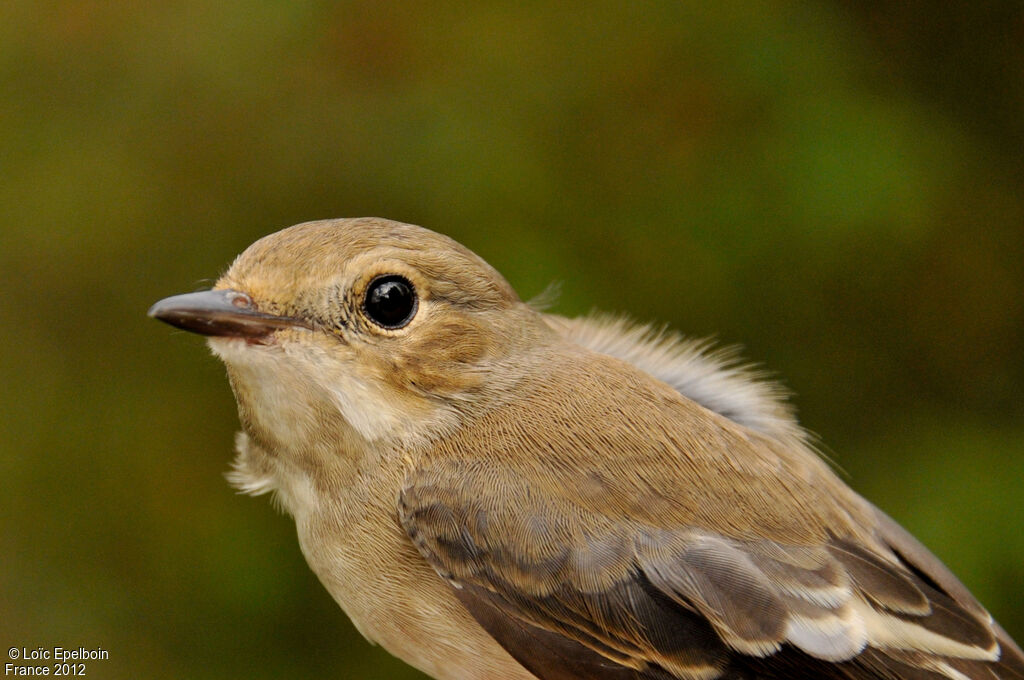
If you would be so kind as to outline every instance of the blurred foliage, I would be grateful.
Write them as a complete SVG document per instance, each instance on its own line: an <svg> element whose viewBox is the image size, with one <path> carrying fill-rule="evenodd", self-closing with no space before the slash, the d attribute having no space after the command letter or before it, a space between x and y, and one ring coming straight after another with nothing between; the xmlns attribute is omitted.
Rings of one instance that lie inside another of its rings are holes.
<svg viewBox="0 0 1024 680"><path fill-rule="evenodd" d="M6 388L0 394L0 641L10 645L102 646L111 654L89 670L102 678L419 677L361 639L302 563L291 522L260 501L234 496L223 482L237 419L222 369L198 339L145 319L146 307L161 296L206 286L250 241L289 224L316 218L375 214L417 223L448 233L488 259L528 298L556 279L564 284L558 312L619 311L746 347L746 355L785 378L807 423L857 487L931 545L1019 640L1024 638L1024 409L1024 16L1019 3L747 2L433 3L174 1L163 3L7 0L0 5L0 375Z"/></svg>

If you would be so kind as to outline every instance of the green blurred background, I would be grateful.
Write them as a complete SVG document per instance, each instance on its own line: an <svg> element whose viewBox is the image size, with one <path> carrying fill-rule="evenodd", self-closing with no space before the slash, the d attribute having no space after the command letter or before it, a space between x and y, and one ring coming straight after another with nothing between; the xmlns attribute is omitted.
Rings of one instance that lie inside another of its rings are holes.
<svg viewBox="0 0 1024 680"><path fill-rule="evenodd" d="M952 567L1018 640L1024 639L1024 17L1020 2L582 2L578 3L164 2L6 0L0 4L0 443L0 645L106 647L111 659L87 666L96 678L413 678L419 675L362 641L303 563L291 523L264 500L234 495L222 477L230 459L237 415L222 369L197 338L145 318L146 308L160 297L206 286L255 238L293 223L325 217L379 215L429 226L464 242L503 272L525 299L561 280L558 312L619 311L732 344L785 380L803 417L858 489L907 526Z"/></svg>

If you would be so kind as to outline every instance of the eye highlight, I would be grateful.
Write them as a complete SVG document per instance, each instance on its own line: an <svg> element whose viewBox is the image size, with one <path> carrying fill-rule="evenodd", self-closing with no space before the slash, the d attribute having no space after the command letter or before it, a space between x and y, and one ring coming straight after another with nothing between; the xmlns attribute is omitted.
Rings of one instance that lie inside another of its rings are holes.
<svg viewBox="0 0 1024 680"><path fill-rule="evenodd" d="M418 300L412 283L400 275L384 275L374 279L367 288L363 303L363 311L371 321L382 328L394 330L403 327L409 323L415 315L418 307Z"/></svg>

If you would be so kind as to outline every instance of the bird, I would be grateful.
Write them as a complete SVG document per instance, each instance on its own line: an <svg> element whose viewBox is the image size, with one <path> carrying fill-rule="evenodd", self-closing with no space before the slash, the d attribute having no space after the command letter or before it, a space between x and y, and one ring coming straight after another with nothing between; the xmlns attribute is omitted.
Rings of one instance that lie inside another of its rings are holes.
<svg viewBox="0 0 1024 680"><path fill-rule="evenodd" d="M421 227L377 217L305 222L261 238L239 255L212 289L161 299L148 315L204 337L226 367L241 425L229 480L243 493L271 494L296 523L299 546L309 566L364 637L437 680L777 680L797 678L847 680L967 680L1024 678L1024 653L953 574L914 537L842 481L798 422L783 390L708 344L615 316L563 317L524 302L496 269L453 239Z"/></svg>

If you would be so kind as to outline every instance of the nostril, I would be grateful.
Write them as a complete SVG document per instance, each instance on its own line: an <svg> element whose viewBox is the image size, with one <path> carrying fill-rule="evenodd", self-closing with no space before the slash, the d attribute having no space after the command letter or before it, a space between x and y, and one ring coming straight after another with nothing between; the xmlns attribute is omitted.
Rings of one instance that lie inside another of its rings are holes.
<svg viewBox="0 0 1024 680"><path fill-rule="evenodd" d="M229 299L232 305L238 308L245 309L249 309L253 307L253 301L246 293L234 292L229 295Z"/></svg>

